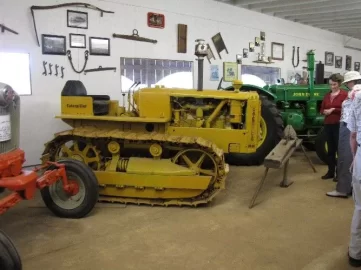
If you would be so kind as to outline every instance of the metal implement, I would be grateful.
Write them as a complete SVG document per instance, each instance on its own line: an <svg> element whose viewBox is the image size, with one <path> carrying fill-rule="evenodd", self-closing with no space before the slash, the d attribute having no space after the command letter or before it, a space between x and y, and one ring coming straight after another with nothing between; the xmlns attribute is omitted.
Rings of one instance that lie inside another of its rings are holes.
<svg viewBox="0 0 361 270"><path fill-rule="evenodd" d="M84 70L84 75L86 75L86 73L91 72L105 71L112 70L115 72L116 72L116 67L104 67L104 68L101 66L100 66L97 68Z"/></svg>
<svg viewBox="0 0 361 270"><path fill-rule="evenodd" d="M157 40L141 37L138 34L138 30L136 29L134 29L132 35L114 34L113 33L113 38L120 38L130 40L138 41L143 42L147 42L155 44L157 43Z"/></svg>
<svg viewBox="0 0 361 270"><path fill-rule="evenodd" d="M61 114L56 116L72 128L58 133L47 143L42 154L42 162L53 161L61 159L75 159L84 163L92 169L97 177L100 189L100 201L156 205L181 205L195 206L208 203L224 189L229 168L225 161L224 153L243 154L255 152L260 139L259 132L260 125L261 101L256 92L240 92L242 81L234 81L235 91L231 92L211 90L204 90L201 80L198 89L183 89L159 87L151 88L143 88L128 92L128 103L112 100L110 96L89 94L81 81L68 80L61 93ZM204 59L207 54L207 45L199 40L195 46L195 55Z"/></svg>
<svg viewBox="0 0 361 270"><path fill-rule="evenodd" d="M4 33L6 31L10 32L14 34L18 35L19 33L12 29L7 27L3 24L0 24L0 28L2 33Z"/></svg>
<svg viewBox="0 0 361 270"><path fill-rule="evenodd" d="M55 68L55 76L58 76L58 67L59 67L56 63Z"/></svg>
<svg viewBox="0 0 361 270"><path fill-rule="evenodd" d="M49 75L52 75L52 66L53 66L50 62L49 64Z"/></svg>
<svg viewBox="0 0 361 270"><path fill-rule="evenodd" d="M38 46L40 47L40 44L37 31L34 13L34 10L46 10L59 8L72 6L77 7L81 7L95 10L100 11L101 17L103 17L103 13L112 13L114 14L116 12L104 10L91 4L79 2L73 2L71 3L66 3L48 6L36 6L34 5L30 7L31 12L33 21L34 28L36 36Z"/></svg>
<svg viewBox="0 0 361 270"><path fill-rule="evenodd" d="M261 134L265 138L259 145L256 153L244 154L242 161L238 165L260 165L268 154L282 137L282 130L276 127L284 125L284 126L291 125L297 133L298 137L303 139L303 145L310 150L315 150L317 155L322 162L327 163L327 150L326 135L323 128L324 124L324 117L319 110L324 97L330 90L329 84L314 84L315 54L313 50L307 51L307 69L308 77L307 84L283 84L267 85L263 87L259 87L255 85L249 85L242 87L241 91L257 91L262 97L262 109ZM276 106L271 110L276 114L272 117L264 111L265 105L269 106L269 102ZM234 91L233 86L223 89L227 91ZM341 85L342 89L348 91L348 89L345 85Z"/></svg>
<svg viewBox="0 0 361 270"><path fill-rule="evenodd" d="M5 213L11 208L15 206L21 201L33 199L39 189L44 203L52 213L59 217L74 218L81 218L89 214L96 204L98 197L98 188L96 179L91 169L84 164L75 160L70 160L45 163L41 166L31 170L24 169L25 155L24 151L19 148L20 140L20 110L21 104L19 95L7 84L0 83L0 97L2 97L0 108L1 124L0 159L0 191L1 195L0 202L0 215ZM15 247L7 236L0 231L0 266L1 270L21 270L22 268L20 257Z"/></svg>
<svg viewBox="0 0 361 270"><path fill-rule="evenodd" d="M295 58L294 60L295 56L295 46L293 46L292 61L292 63L294 68L298 67L300 61L299 56L299 47L297 47L297 63L294 62Z"/></svg>
<svg viewBox="0 0 361 270"><path fill-rule="evenodd" d="M45 61L43 61L44 72L41 74L47 76L47 72L46 67L47 62Z"/></svg>
<svg viewBox="0 0 361 270"><path fill-rule="evenodd" d="M65 68L63 67L61 67L61 78L65 77L64 76L64 72L63 72Z"/></svg>
<svg viewBox="0 0 361 270"><path fill-rule="evenodd" d="M71 51L69 50L68 49L67 54L68 58L72 68L74 72L79 73L79 74L83 72L84 71L87 64L88 59L89 55L89 51L87 49L84 53L85 60L84 63L83 68L79 71L76 70L73 64L72 60Z"/></svg>

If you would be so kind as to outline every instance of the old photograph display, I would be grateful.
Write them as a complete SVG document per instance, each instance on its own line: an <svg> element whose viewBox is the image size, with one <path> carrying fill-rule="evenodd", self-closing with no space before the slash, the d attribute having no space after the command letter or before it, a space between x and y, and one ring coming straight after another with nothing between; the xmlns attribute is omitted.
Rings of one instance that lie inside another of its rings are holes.
<svg viewBox="0 0 361 270"><path fill-rule="evenodd" d="M88 13L86 12L82 12L70 10L67 10L67 26L73 28L89 29L88 28Z"/></svg>
<svg viewBox="0 0 361 270"><path fill-rule="evenodd" d="M86 35L82 34L78 34L70 33L69 35L69 39L70 47L73 48L86 48Z"/></svg>
<svg viewBox="0 0 361 270"><path fill-rule="evenodd" d="M90 54L93 55L99 55L110 56L110 40L109 38L91 37L89 39L89 44Z"/></svg>
<svg viewBox="0 0 361 270"><path fill-rule="evenodd" d="M66 37L64 36L50 35L43 34L42 37L42 52L43 54L60 55L66 55Z"/></svg>

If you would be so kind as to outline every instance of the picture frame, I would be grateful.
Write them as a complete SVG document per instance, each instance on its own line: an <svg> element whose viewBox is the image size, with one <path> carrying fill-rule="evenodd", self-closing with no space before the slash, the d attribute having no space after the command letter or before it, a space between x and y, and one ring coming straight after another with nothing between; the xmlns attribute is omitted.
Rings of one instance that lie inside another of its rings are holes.
<svg viewBox="0 0 361 270"><path fill-rule="evenodd" d="M261 31L260 34L260 39L261 41L265 41L266 39L266 35L264 31Z"/></svg>
<svg viewBox="0 0 361 270"><path fill-rule="evenodd" d="M72 10L67 10L67 27L74 28L88 29L88 14L87 12L83 12Z"/></svg>
<svg viewBox="0 0 361 270"><path fill-rule="evenodd" d="M254 52L255 44L253 42L249 42L249 52Z"/></svg>
<svg viewBox="0 0 361 270"><path fill-rule="evenodd" d="M217 65L210 65L210 81L218 81L220 80L219 71L219 66Z"/></svg>
<svg viewBox="0 0 361 270"><path fill-rule="evenodd" d="M356 71L360 71L360 62L354 62L354 70Z"/></svg>
<svg viewBox="0 0 361 270"><path fill-rule="evenodd" d="M284 59L284 45L283 43L273 42L271 44L271 59L275 60L279 60L283 61Z"/></svg>
<svg viewBox="0 0 361 270"><path fill-rule="evenodd" d="M325 54L325 65L329 66L333 66L334 64L334 54L335 53L331 52L326 51Z"/></svg>
<svg viewBox="0 0 361 270"><path fill-rule="evenodd" d="M42 54L55 55L66 55L66 36L44 34L43 34L42 35Z"/></svg>
<svg viewBox="0 0 361 270"><path fill-rule="evenodd" d="M248 58L248 49L247 48L243 48L243 58Z"/></svg>
<svg viewBox="0 0 361 270"><path fill-rule="evenodd" d="M237 79L238 77L238 64L235 62L224 62L223 65L223 80L226 82L232 82L232 81Z"/></svg>
<svg viewBox="0 0 361 270"><path fill-rule="evenodd" d="M342 68L342 58L344 57L340 56L335 56L335 68Z"/></svg>
<svg viewBox="0 0 361 270"><path fill-rule="evenodd" d="M256 47L260 46L260 37L255 37L255 46L258 46Z"/></svg>
<svg viewBox="0 0 361 270"><path fill-rule="evenodd" d="M346 55L346 59L345 68L346 70L351 71L352 65L352 56Z"/></svg>
<svg viewBox="0 0 361 270"><path fill-rule="evenodd" d="M89 37L89 51L90 55L109 56L110 56L110 40L109 38L93 37Z"/></svg>
<svg viewBox="0 0 361 270"><path fill-rule="evenodd" d="M84 34L80 34L70 33L69 36L69 44L70 48L86 48L86 35Z"/></svg>
<svg viewBox="0 0 361 270"><path fill-rule="evenodd" d="M157 28L163 29L165 26L165 18L164 14L155 13L151 12L148 12L147 15L147 21L148 27Z"/></svg>

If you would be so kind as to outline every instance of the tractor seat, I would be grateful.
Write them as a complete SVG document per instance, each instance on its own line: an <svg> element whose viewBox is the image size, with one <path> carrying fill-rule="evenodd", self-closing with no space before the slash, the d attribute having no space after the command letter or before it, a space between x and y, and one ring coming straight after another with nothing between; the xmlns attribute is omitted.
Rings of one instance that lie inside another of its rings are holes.
<svg viewBox="0 0 361 270"><path fill-rule="evenodd" d="M109 113L109 106L110 96L106 95L88 95L86 89L84 85L81 81L77 80L68 80L63 88L62 93L61 91L61 96L84 96L91 97L93 100L93 111L94 115L105 115Z"/></svg>

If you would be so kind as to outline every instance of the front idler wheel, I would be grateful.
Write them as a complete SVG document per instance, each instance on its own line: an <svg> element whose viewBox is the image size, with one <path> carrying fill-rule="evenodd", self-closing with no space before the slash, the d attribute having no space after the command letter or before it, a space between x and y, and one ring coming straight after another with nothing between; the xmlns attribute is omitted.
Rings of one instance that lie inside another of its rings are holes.
<svg viewBox="0 0 361 270"><path fill-rule="evenodd" d="M57 216L67 218L80 218L84 217L90 213L98 200L99 194L98 182L94 173L89 166L77 160L61 160L56 163L64 164L68 181L72 188L71 191L65 191L63 187L63 181L60 179L52 185L41 190L41 196L46 206ZM56 166L52 166L47 169L50 170L56 169Z"/></svg>

